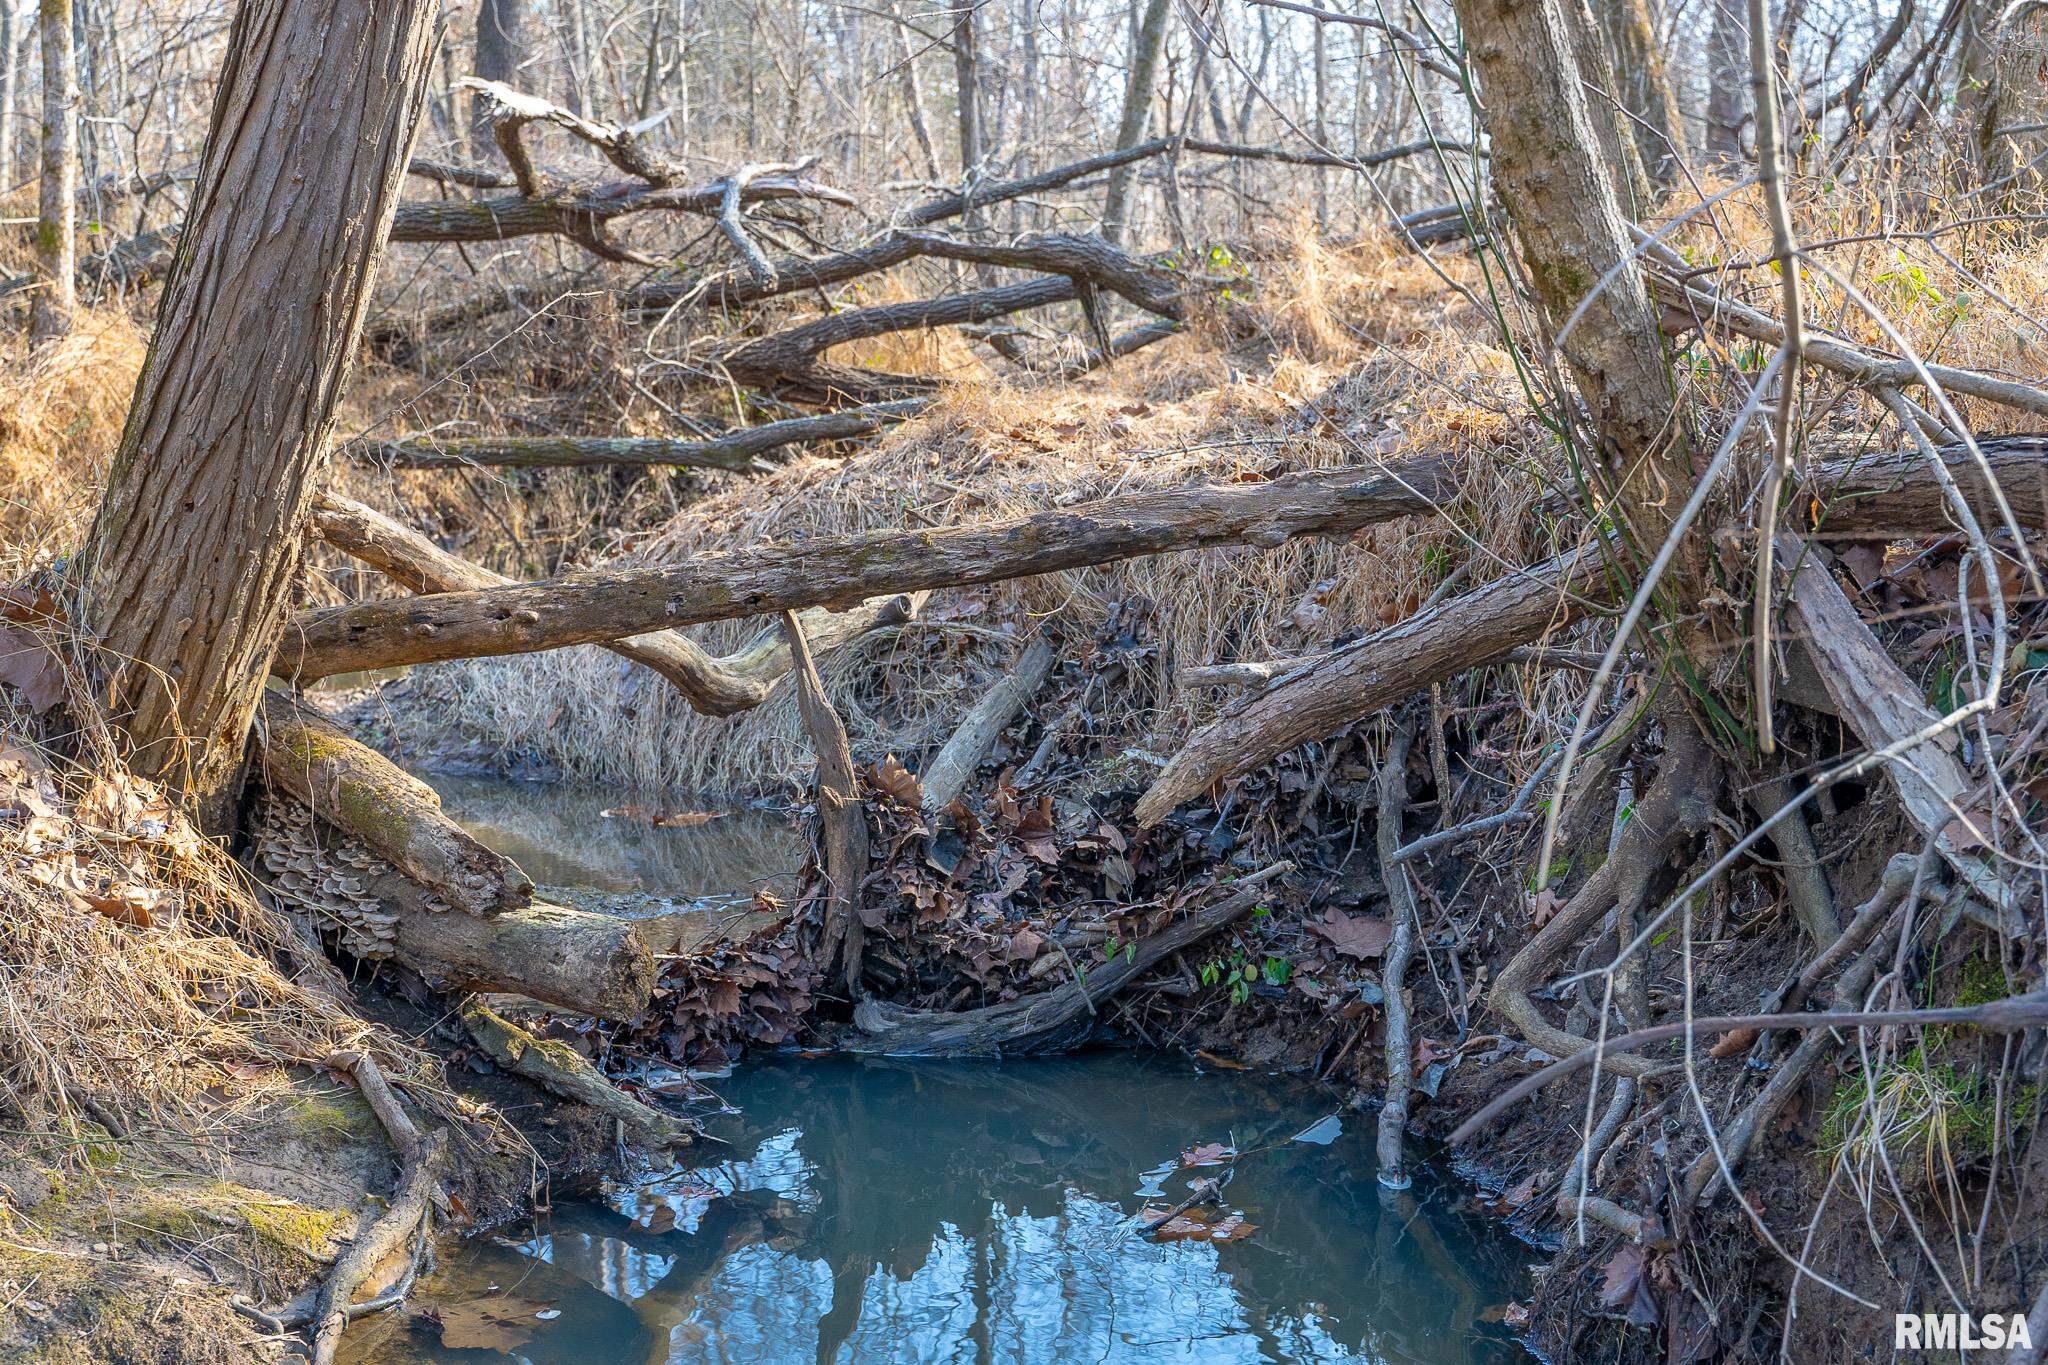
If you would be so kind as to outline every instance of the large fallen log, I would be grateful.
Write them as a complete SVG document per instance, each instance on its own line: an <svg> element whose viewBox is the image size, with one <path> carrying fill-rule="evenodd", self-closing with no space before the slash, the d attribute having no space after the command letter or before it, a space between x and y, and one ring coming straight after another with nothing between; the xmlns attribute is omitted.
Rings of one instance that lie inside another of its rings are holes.
<svg viewBox="0 0 2048 1365"><path fill-rule="evenodd" d="M299 800L322 818L356 835L376 854L459 909L475 915L491 915L532 902L533 882L509 859L481 844L442 812L438 793L292 696L273 689L263 695L260 712L259 763L265 780Z"/></svg>
<svg viewBox="0 0 2048 1365"><path fill-rule="evenodd" d="M674 566L584 573L545 582L316 610L296 617L279 650L277 672L302 681L360 669L605 642L657 629L816 605L850 605L875 595L1002 581L1166 552L1238 543L1270 548L1303 535L1340 536L1398 516L1430 510L1454 488L1444 463L1425 458L1388 469L1350 468L1290 475L1264 482L1205 485L1127 495L990 523L944 529L867 533L697 557Z"/></svg>
<svg viewBox="0 0 2048 1365"><path fill-rule="evenodd" d="M1814 536L1823 539L1884 539L1946 534L1960 529L1945 493L1918 450L1908 447L1829 463L1815 470L1809 481L1816 499ZM2024 530L2048 529L2048 436L2031 434L1980 438L1978 444L1983 466L1961 444L1938 447L1946 469L1987 532L2003 530L2003 517L1985 477L1986 466Z"/></svg>
<svg viewBox="0 0 2048 1365"><path fill-rule="evenodd" d="M1067 1050L1079 1044L1092 1029L1097 1008L1168 955L1194 945L1244 916L1269 895L1267 884L1293 870L1293 863L1281 862L1232 883L1233 893L1163 931L1136 942L1134 951L1088 971L1086 979L1005 1004L958 1012L908 1010L870 998L855 1006L855 1029L841 1044L849 1051L897 1056L1028 1056Z"/></svg>
<svg viewBox="0 0 2048 1365"><path fill-rule="evenodd" d="M1608 588L1597 547L1585 547L1467 593L1301 666L1197 732L1166 766L1137 804L1135 815L1141 826L1155 825L1177 806L1202 794L1218 781L1262 764L1301 743L1320 738L1431 683L1498 660L1581 613L1590 604L1605 604Z"/></svg>
<svg viewBox="0 0 2048 1365"><path fill-rule="evenodd" d="M653 955L632 920L539 902L486 919L430 909L415 885L394 873L368 879L365 890L395 916L392 956L439 988L454 991L492 991L518 994L598 1018L627 1021L645 1010L651 998L656 968Z"/></svg>
<svg viewBox="0 0 2048 1365"><path fill-rule="evenodd" d="M780 462L762 458L771 452L806 443L848 439L868 435L924 411L929 399L908 399L765 423L702 439L578 436L443 438L424 436L354 444L348 452L357 458L374 463L414 469L488 467L554 468L608 465L717 469L740 473L766 472Z"/></svg>
<svg viewBox="0 0 2048 1365"><path fill-rule="evenodd" d="M454 910L440 894L408 878L349 832L316 817L307 806L277 788L260 789L248 822L250 862L277 899L329 932L346 954L365 961L396 960L444 989L508 991L580 1013L615 1019L630 1019L648 1005L655 971L653 955L633 920L536 902L485 917Z"/></svg>
<svg viewBox="0 0 2048 1365"><path fill-rule="evenodd" d="M316 500L311 522L315 531L336 548L381 571L416 593L455 592L509 586L514 581L445 551L422 534L362 504L325 491ZM790 668L789 653L778 632L771 632L730 656L716 659L686 637L670 630L607 642L603 647L652 669L669 681L695 710L712 715L732 715L759 705ZM801 619L818 653L826 653L874 629L908 620L920 607L924 595L881 595L844 612L804 611Z"/></svg>

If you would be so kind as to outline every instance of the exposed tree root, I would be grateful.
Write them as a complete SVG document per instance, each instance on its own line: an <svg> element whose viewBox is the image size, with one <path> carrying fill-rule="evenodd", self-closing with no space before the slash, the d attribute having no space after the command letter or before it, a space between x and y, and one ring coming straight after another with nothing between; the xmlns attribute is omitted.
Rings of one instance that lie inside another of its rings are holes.
<svg viewBox="0 0 2048 1365"><path fill-rule="evenodd" d="M793 612L783 613L783 630L794 661L798 709L817 760L817 799L828 888L819 958L827 973L841 964L848 996L859 996L864 930L880 927L880 908L871 910L861 892L869 864L869 832L846 730L829 699L808 648L801 623Z"/></svg>
<svg viewBox="0 0 2048 1365"><path fill-rule="evenodd" d="M423 1137L404 1111L373 1059L362 1053L344 1053L330 1059L330 1065L350 1076L392 1141L400 1160L399 1179L384 1215L356 1237L338 1259L316 1297L312 1318L315 1327L311 1353L312 1365L331 1365L351 1313L351 1299L372 1272L410 1238L430 1237L434 1206L448 1161L446 1133L438 1131Z"/></svg>
<svg viewBox="0 0 2048 1365"><path fill-rule="evenodd" d="M1528 992L1572 942L1613 910L1620 921L1632 916L1647 897L1656 878L1672 852L1709 823L1722 783L1722 765L1688 718L1676 711L1666 713L1664 757L1656 778L1638 805L1613 855L1511 960L1496 979L1489 1000L1529 1043L1557 1058L1567 1057L1594 1046L1594 1041L1550 1024ZM1621 1075L1640 1077L1657 1064L1636 1056L1611 1056L1603 1065Z"/></svg>

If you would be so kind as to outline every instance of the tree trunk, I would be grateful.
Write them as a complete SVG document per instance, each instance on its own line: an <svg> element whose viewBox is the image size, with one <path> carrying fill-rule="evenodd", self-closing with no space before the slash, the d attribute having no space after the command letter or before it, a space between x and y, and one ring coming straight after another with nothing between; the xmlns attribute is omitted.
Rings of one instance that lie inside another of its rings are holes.
<svg viewBox="0 0 2048 1365"><path fill-rule="evenodd" d="M85 618L111 667L109 696L141 772L164 779L213 829L225 824L251 719L289 608L313 480L353 356L426 94L435 10L426 0L394 0L374 7L323 0L243 0L229 36L204 157L149 351L85 556Z"/></svg>
<svg viewBox="0 0 2048 1365"><path fill-rule="evenodd" d="M1693 486L1689 417L1675 388L1653 304L1638 267L1609 165L1602 165L1601 149L1615 139L1609 110L1591 110L1583 91L1567 5L1584 10L1585 0L1458 0L1457 8L1482 89L1498 193L1518 238L1522 262L1553 333L1584 304L1584 311L1560 347L1595 426L1596 451L1587 475L1610 496L1638 556L1654 554ZM1692 601L1702 572L1696 547L1687 549L1674 564L1670 584L1680 600Z"/></svg>
<svg viewBox="0 0 2048 1365"><path fill-rule="evenodd" d="M1715 0L1706 56L1708 91L1706 114L1706 151L1710 161L1732 164L1742 160L1740 130L1748 107L1745 92L1748 75L1746 27L1743 15L1743 0Z"/></svg>
<svg viewBox="0 0 2048 1365"><path fill-rule="evenodd" d="M1138 28L1121 113L1116 151L1132 147L1143 141L1165 35L1168 10L1167 0L1148 0ZM1129 163L1111 170L1105 196L1102 235L1112 242L1122 241L1126 226L1134 167Z"/></svg>
<svg viewBox="0 0 2048 1365"><path fill-rule="evenodd" d="M14 105L19 89L19 0L0 0L0 186L12 186L14 178L14 148L15 128Z"/></svg>
<svg viewBox="0 0 2048 1365"><path fill-rule="evenodd" d="M1630 129L1652 189L1664 193L1673 188L1683 168L1685 149L1683 118L1659 48L1649 8L1644 0L1596 0L1623 108L1631 116Z"/></svg>
<svg viewBox="0 0 2048 1365"><path fill-rule="evenodd" d="M938 158L929 127L909 29L902 19L898 5L896 21L890 25L895 34L897 71L903 90L908 120L922 159L922 170L932 181L938 182L941 177Z"/></svg>
<svg viewBox="0 0 2048 1365"><path fill-rule="evenodd" d="M76 64L71 0L41 0L40 35L43 80L41 146L36 246L39 286L32 299L31 342L41 343L69 333L76 304L77 104Z"/></svg>
<svg viewBox="0 0 2048 1365"><path fill-rule="evenodd" d="M519 88L522 68L529 55L527 0L478 0L473 68L475 76ZM479 159L487 157L496 144L484 120L489 101L481 95L472 96L471 155Z"/></svg>
<svg viewBox="0 0 2048 1365"><path fill-rule="evenodd" d="M959 165L962 182L968 181L975 174L981 153L979 118L978 60L976 30L976 11L979 0L965 0L959 7L952 38L953 58L955 67Z"/></svg>

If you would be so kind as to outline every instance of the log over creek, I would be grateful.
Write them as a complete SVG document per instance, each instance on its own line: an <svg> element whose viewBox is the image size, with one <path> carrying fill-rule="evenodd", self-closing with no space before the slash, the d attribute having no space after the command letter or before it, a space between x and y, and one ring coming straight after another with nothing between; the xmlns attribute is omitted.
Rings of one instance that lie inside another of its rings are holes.
<svg viewBox="0 0 2048 1365"><path fill-rule="evenodd" d="M1450 1176L1425 1165L1409 1190L1391 1193L1375 1183L1370 1118L1347 1110L1339 1089L1166 1055L1096 1051L1007 1061L758 1053L720 1074L641 1078L705 1124L706 1138L594 1196L556 1198L547 1213L492 1237L449 1243L415 1290L416 1318L367 1318L350 1330L352 1360L457 1363L487 1348L535 1362L946 1358L948 1342L984 1342L988 1358L1015 1362L1391 1358L1464 1365L1527 1359L1501 1319L1504 1305L1528 1297L1524 1250L1464 1199ZM762 884L785 888L807 852L802 832L781 815L737 809L711 822L655 825L647 812L603 817L598 794L498 780L435 778L449 819L487 842L522 852L545 897L672 921L679 901L660 892L662 880L688 863L716 867L730 884L683 912L717 925ZM502 1024L533 1016L531 1004L495 997L464 1020L502 1066ZM1185 1204L1157 1233L1146 1225ZM556 876L604 883L563 887Z"/></svg>

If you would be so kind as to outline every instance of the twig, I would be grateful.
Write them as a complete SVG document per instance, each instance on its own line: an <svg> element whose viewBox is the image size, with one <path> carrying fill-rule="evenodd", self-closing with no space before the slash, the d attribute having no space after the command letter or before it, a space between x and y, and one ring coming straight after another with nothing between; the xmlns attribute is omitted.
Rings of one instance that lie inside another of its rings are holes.
<svg viewBox="0 0 2048 1365"><path fill-rule="evenodd" d="M1413 1063L1403 982L1414 944L1417 909L1407 869L1398 860L1397 853L1406 801L1407 765L1416 725L1411 715L1396 721L1379 774L1376 834L1382 877L1394 926L1382 966L1385 1007L1386 1096L1378 1117L1376 1150L1378 1183L1389 1189L1405 1189L1412 1183L1403 1166L1404 1132L1408 1116Z"/></svg>
<svg viewBox="0 0 2048 1365"><path fill-rule="evenodd" d="M1508 806L1499 812L1421 837L1395 850L1389 857L1390 863L1401 864L1439 848L1485 834L1513 823L1521 823L1535 818L1525 809L1541 781L1562 757L1562 751L1556 751L1544 758L1515 794Z"/></svg>
<svg viewBox="0 0 2048 1365"><path fill-rule="evenodd" d="M1805 1030L1841 1027L1968 1025L1990 1032L2007 1033L2048 1024L2048 990L2038 990L1974 1006L1917 1010L1769 1013L1697 1017L1687 1022L1659 1025L1615 1037L1560 1059L1514 1085L1455 1130L1448 1140L1454 1144L1467 1141L1519 1101L1600 1061L1689 1034L1714 1033L1740 1028Z"/></svg>

